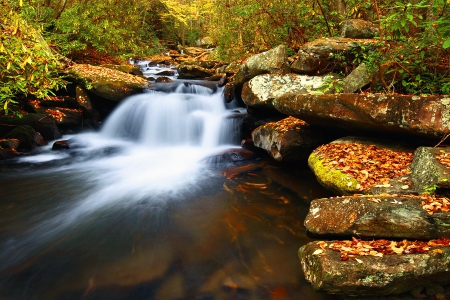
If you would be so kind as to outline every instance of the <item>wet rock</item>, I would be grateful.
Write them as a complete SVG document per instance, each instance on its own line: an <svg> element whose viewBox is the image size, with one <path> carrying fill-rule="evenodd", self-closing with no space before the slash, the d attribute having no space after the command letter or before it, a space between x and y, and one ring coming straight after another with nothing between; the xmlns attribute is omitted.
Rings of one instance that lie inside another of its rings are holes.
<svg viewBox="0 0 450 300"><path fill-rule="evenodd" d="M275 108L282 113L296 117L303 120L312 125L317 125L356 131L365 131L381 133L386 132L392 134L406 134L434 138L441 137L445 135L450 127L450 97L446 96L389 95L381 94L324 94L320 95L306 94L285 94L272 101Z"/></svg>
<svg viewBox="0 0 450 300"><path fill-rule="evenodd" d="M361 19L352 19L348 20L341 21L341 37L347 38L360 39L371 39L375 37L379 32L379 28L372 22Z"/></svg>
<svg viewBox="0 0 450 300"><path fill-rule="evenodd" d="M322 249L314 242L299 248L299 257L305 277L312 285L316 291L347 296L354 296L360 299L364 297L385 296L417 291L427 286L450 284L450 247L441 248L441 253L431 251L427 253L402 255L386 255L382 257L368 256L357 256L359 261L353 260L342 261L338 251L326 249L319 255L312 255L316 251Z"/></svg>
<svg viewBox="0 0 450 300"><path fill-rule="evenodd" d="M242 98L245 104L249 106L269 108L273 108L272 102L283 95L290 94L305 94L326 89L321 87L328 80L333 80L334 76L313 76L292 74L282 75L276 75L266 74L264 75L260 75L253 78L251 80L244 84L242 91Z"/></svg>
<svg viewBox="0 0 450 300"><path fill-rule="evenodd" d="M237 148L233 149L229 149L223 152L207 158L206 157L205 162L212 164L228 163L232 163L247 160L251 160L256 158L256 156L254 152L250 150L241 148Z"/></svg>
<svg viewBox="0 0 450 300"><path fill-rule="evenodd" d="M80 86L76 86L75 91L76 100L79 108L81 108L83 115L85 121L90 119L94 122L98 122L99 118L99 115L97 111L93 108L92 103L88 94L87 91Z"/></svg>
<svg viewBox="0 0 450 300"><path fill-rule="evenodd" d="M102 98L112 101L118 102L131 95L141 93L143 92L144 88L148 87L148 81L140 76L136 76L119 71L107 68L82 64L77 64L69 68L68 74L69 78L87 90Z"/></svg>
<svg viewBox="0 0 450 300"><path fill-rule="evenodd" d="M70 146L67 140L63 140L61 141L57 141L53 144L52 149L53 150L65 150L70 149Z"/></svg>
<svg viewBox="0 0 450 300"><path fill-rule="evenodd" d="M16 139L20 141L18 148L28 150L30 150L36 147L41 146L47 144L43 138L40 133L36 132L31 126L27 125L22 125L24 126L19 126L11 130L12 131L3 137L10 139Z"/></svg>
<svg viewBox="0 0 450 300"><path fill-rule="evenodd" d="M414 183L415 189L421 193L425 192L429 192L433 193L436 189L450 189L450 169L436 159L441 155L444 159L446 157L446 153L450 153L450 147L443 148L419 147L415 152L413 161L410 167L412 173L411 176L411 181Z"/></svg>
<svg viewBox="0 0 450 300"><path fill-rule="evenodd" d="M334 60L337 54L345 57L345 61L354 59L355 51L360 51L360 47L364 45L365 51L370 51L376 49L376 45L380 41L367 39L365 40L356 40L348 38L321 38L307 43L302 46L297 54L298 59L293 62L291 66L292 73L293 72L301 74L318 75L325 74L332 71L345 71L338 68L339 67Z"/></svg>
<svg viewBox="0 0 450 300"><path fill-rule="evenodd" d="M19 147L20 143L21 142L17 139L0 139L0 159L4 159L11 158L18 154L16 149Z"/></svg>
<svg viewBox="0 0 450 300"><path fill-rule="evenodd" d="M429 215L421 206L422 199L418 197L404 196L374 195L369 196L329 198L312 200L309 212L304 223L307 230L314 235L356 236L366 238L410 239L415 240L436 239L450 236L450 213L439 212Z"/></svg>
<svg viewBox="0 0 450 300"><path fill-rule="evenodd" d="M311 131L308 124L298 119L291 117L275 122L267 123L255 129L252 133L252 138L254 145L267 151L275 160L284 162L295 161L297 162L305 159L310 155L311 151L323 142L323 138L318 134Z"/></svg>
<svg viewBox="0 0 450 300"><path fill-rule="evenodd" d="M178 78L181 79L199 79L208 77L213 76L214 72L197 65L182 64L180 65L179 65L177 70L178 72Z"/></svg>
<svg viewBox="0 0 450 300"><path fill-rule="evenodd" d="M222 87L226 85L227 81L227 75L225 74L216 74L221 76L220 77L220 78L217 84L218 87Z"/></svg>
<svg viewBox="0 0 450 300"><path fill-rule="evenodd" d="M353 152L352 145L359 145L357 151L361 151L362 146L374 146L381 152L392 151L392 155L396 155L395 153L406 155L407 154L411 155L412 151L408 146L397 143L392 143L392 141L369 138L351 137L345 137L334 141L329 144L349 144L348 152L341 153L340 157L335 159L335 164L329 164L325 165L324 154L321 150L317 149L312 152L308 159L308 165L315 175L319 183L327 189L339 195L351 195L361 193L367 193L371 190L364 189L365 186L371 187L381 184L385 182L377 182L382 178L372 178L371 170L363 170L360 162L355 163L352 169L358 171L352 174L359 174L364 175L357 179L349 174L343 172L341 168L335 167L340 159L345 160L350 153ZM380 156L375 156L371 158L370 166L374 166L384 164L381 160L385 160L384 153ZM397 166L397 173L402 171L407 172L407 166ZM386 177L390 176L397 177L390 174L385 174ZM379 159L379 161L374 160Z"/></svg>
<svg viewBox="0 0 450 300"><path fill-rule="evenodd" d="M280 46L265 52L260 53L249 58L240 66L238 71L235 75L235 82L236 86L240 89L244 83L248 81L254 77L258 75L270 73L271 74L286 74L290 72L287 60L286 54L286 50L284 45L280 45Z"/></svg>
<svg viewBox="0 0 450 300"><path fill-rule="evenodd" d="M233 83L227 83L224 88L223 91L223 96L226 103L228 103L232 102L235 98L235 91L234 93L235 87Z"/></svg>
<svg viewBox="0 0 450 300"><path fill-rule="evenodd" d="M8 133L16 127L26 125L30 126L36 131L40 133L45 140L53 140L61 137L61 133L59 131L55 121L52 117L46 114L29 113L31 114L23 114L21 118L14 116L15 117L5 116L0 116L0 137Z"/></svg>
<svg viewBox="0 0 450 300"><path fill-rule="evenodd" d="M155 82L160 83L168 83L173 82L173 80L165 76L161 76L157 78L156 78Z"/></svg>
<svg viewBox="0 0 450 300"><path fill-rule="evenodd" d="M175 71L171 70L166 70L159 72L154 75L161 76L173 76L175 75Z"/></svg>

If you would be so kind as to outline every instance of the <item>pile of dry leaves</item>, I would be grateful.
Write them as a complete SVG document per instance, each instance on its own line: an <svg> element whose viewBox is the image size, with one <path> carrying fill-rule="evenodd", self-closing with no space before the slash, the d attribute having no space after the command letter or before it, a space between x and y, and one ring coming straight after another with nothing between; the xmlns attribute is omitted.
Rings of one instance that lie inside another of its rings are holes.
<svg viewBox="0 0 450 300"><path fill-rule="evenodd" d="M320 248L315 251L312 255L319 255L325 252L324 250L329 249L340 252L341 260L345 261L349 259L354 259L359 262L362 262L355 256L373 256L382 257L383 255L398 254L428 253L430 250L436 253L442 253L442 250L438 247L446 247L450 246L450 239L446 238L431 240L427 242L421 241L412 241L404 240L399 242L382 239L369 241L361 240L353 237L352 240L338 240L334 241L329 244L327 242L321 241L317 242Z"/></svg>
<svg viewBox="0 0 450 300"><path fill-rule="evenodd" d="M374 145L364 145L357 143L331 143L318 147L315 151L323 161L323 164L335 168L348 175L356 179L359 183L358 190L366 190L378 184L389 184L390 180L410 173L409 167L413 158L413 153L398 151L394 151L387 149L378 147Z"/></svg>

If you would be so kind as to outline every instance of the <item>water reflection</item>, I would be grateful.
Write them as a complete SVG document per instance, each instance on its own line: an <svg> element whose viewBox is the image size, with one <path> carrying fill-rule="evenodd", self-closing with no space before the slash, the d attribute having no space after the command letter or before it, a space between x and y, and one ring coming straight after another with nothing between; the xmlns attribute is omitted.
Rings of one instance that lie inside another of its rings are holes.
<svg viewBox="0 0 450 300"><path fill-rule="evenodd" d="M28 166L23 173L24 165L1 165L0 237L1 249L9 249L8 256L2 255L0 265L0 297L7 299L333 299L329 296L315 293L303 279L297 255L298 248L309 241L302 223L307 211L307 204L302 201L320 193L309 172L296 170L302 176L295 185L304 187L294 191L277 184L277 167L264 162L225 168L208 167L204 171L208 178L197 182L194 188L175 193L138 195L131 205L105 206L88 215L81 215L68 226L42 229L40 225L61 215L91 192L91 187L95 185L74 172L52 166Z"/></svg>

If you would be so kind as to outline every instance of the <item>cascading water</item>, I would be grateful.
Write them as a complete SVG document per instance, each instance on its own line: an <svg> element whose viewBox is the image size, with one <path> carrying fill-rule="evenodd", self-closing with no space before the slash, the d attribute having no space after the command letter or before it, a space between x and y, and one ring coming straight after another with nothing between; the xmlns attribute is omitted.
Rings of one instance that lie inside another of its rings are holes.
<svg viewBox="0 0 450 300"><path fill-rule="evenodd" d="M154 90L126 99L111 115L98 133L87 133L68 137L72 149L60 152L51 151L51 146L41 148L31 155L7 162L0 162L0 299L10 300L23 299L53 300L62 299L137 299L173 300L178 299L274 299L275 295L285 295L285 299L329 299L313 293L310 286L302 282L296 250L309 239L301 234L304 230L300 221L308 209L295 201L298 197L259 173L260 165L240 165L238 169L244 175L225 170L227 164L212 166L207 163L222 160L206 159L237 145L240 141L235 114L243 112L235 107L226 107L221 97L221 91L207 83L176 82L165 84L152 84ZM311 184L305 176L297 187L304 189L305 198L311 197Z"/></svg>

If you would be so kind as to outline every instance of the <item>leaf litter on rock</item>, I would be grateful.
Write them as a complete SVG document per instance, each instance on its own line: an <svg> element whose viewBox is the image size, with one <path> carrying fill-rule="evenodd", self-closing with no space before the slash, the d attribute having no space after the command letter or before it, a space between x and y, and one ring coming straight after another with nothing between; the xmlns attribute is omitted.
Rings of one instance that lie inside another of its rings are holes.
<svg viewBox="0 0 450 300"><path fill-rule="evenodd" d="M358 181L359 185L357 189L362 191L367 190L371 187L379 184L388 185L390 180L399 177L406 175L410 173L409 166L412 162L413 156L413 152L394 151L373 145L364 145L357 143L331 143L318 147L315 151L323 161L323 165L332 167L352 177Z"/></svg>
<svg viewBox="0 0 450 300"><path fill-rule="evenodd" d="M391 255L395 254L399 255L404 254L427 253L431 250L435 253L442 253L441 248L450 246L450 239L448 238L434 239L427 242L423 241L410 241L406 240L400 241L393 241L382 239L367 241L353 237L352 240L336 240L329 243L322 241L316 243L320 248L315 251L312 255L322 255L326 249L329 249L340 252L341 260L345 261L351 259L357 260L360 264L362 262L355 257L358 256L371 256L382 257L385 255Z"/></svg>

